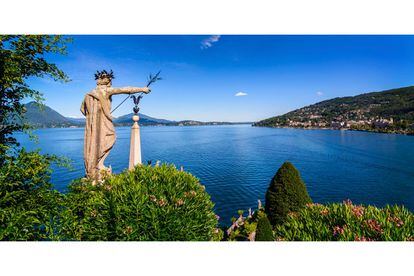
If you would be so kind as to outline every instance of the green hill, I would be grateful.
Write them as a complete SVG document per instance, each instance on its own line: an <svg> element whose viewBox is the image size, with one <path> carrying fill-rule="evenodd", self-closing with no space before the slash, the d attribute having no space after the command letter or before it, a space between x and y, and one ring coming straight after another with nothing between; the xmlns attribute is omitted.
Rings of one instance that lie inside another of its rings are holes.
<svg viewBox="0 0 414 276"><path fill-rule="evenodd" d="M36 127L67 127L77 123L72 123L71 120L65 117L54 110L48 106L44 106L40 107L36 102L30 102L25 105L26 111L25 115L25 119L32 125Z"/></svg>
<svg viewBox="0 0 414 276"><path fill-rule="evenodd" d="M85 118L73 118L65 117L48 106L44 106L40 107L36 102L32 102L25 104L26 111L25 120L34 127L41 128L68 127L83 127L85 124ZM178 121L174 121L156 118L140 113L139 125L158 125L181 126L208 125L238 124L237 123L223 122L202 122L190 120ZM113 119L114 126L131 126L133 122L132 120L133 112Z"/></svg>
<svg viewBox="0 0 414 276"><path fill-rule="evenodd" d="M175 121L172 121L164 119L159 119L155 118L139 113L140 121L139 119L139 124L142 125L170 125L175 123ZM132 119L133 113L131 113L119 117L115 119L114 120L114 124L119 125L131 125L132 123Z"/></svg>
<svg viewBox="0 0 414 276"><path fill-rule="evenodd" d="M85 118L73 118L65 117L56 111L46 105L41 107L35 102L30 102L25 104L26 112L25 117L28 122L32 125L39 128L46 127L79 127L85 125ZM143 114L139 114L140 118L140 125L152 125L161 124L166 125L176 123L168 120L154 118ZM114 119L114 124L119 126L132 124L132 113L130 114L124 115Z"/></svg>
<svg viewBox="0 0 414 276"><path fill-rule="evenodd" d="M342 97L324 101L295 110L280 116L273 117L254 123L254 126L279 127L323 128L338 128L384 132L414 133L414 86L382 91L363 94L351 97Z"/></svg>

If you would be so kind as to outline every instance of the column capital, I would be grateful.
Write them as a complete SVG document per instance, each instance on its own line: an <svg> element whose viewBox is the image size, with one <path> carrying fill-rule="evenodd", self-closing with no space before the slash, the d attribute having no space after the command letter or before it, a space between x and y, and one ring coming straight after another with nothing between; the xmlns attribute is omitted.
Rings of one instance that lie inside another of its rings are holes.
<svg viewBox="0 0 414 276"><path fill-rule="evenodd" d="M132 119L134 122L138 122L139 120L139 116L136 114L135 113L132 117Z"/></svg>

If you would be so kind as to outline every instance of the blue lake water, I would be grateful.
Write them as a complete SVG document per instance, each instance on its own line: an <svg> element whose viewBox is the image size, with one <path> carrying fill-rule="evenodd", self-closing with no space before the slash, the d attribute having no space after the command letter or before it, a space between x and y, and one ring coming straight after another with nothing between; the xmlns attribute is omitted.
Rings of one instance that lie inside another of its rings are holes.
<svg viewBox="0 0 414 276"><path fill-rule="evenodd" d="M307 186L310 195L315 202L325 203L341 201L350 198L353 202L383 206L387 204L400 204L414 211L414 136L346 131L259 128L246 125L233 125L227 126L141 127L143 163L151 159L154 165L156 160L181 166L199 178L214 202L222 223L228 224L231 217L237 215L237 210L257 206L257 199L264 200L265 192L270 180L284 161L290 161L298 168ZM73 160L73 172L63 168L55 168L51 179L58 190L64 191L70 181L84 175L83 162L83 129L42 129L35 131L39 139L39 144L33 144L26 136L18 135L22 145L31 149L40 148L42 152L66 156ZM114 172L120 172L128 167L130 127L116 127L117 141L106 162L106 166L111 165Z"/></svg>

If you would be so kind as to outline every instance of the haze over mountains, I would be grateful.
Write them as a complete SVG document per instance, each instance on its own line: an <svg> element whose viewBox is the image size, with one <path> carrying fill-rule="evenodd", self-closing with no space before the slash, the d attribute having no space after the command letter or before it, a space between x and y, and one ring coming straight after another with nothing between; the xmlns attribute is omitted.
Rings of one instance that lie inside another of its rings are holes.
<svg viewBox="0 0 414 276"><path fill-rule="evenodd" d="M85 123L85 118L76 118L66 117L51 108L47 106L41 107L35 102L30 102L25 105L27 111L25 116L28 122L32 125L39 128L69 127L83 127ZM210 125L233 124L237 124L230 122L204 122L189 120L175 121L155 118L144 114L139 113L140 118L139 123L141 125L172 125L170 126L179 125ZM117 126L130 126L132 123L132 113L115 118L113 122Z"/></svg>

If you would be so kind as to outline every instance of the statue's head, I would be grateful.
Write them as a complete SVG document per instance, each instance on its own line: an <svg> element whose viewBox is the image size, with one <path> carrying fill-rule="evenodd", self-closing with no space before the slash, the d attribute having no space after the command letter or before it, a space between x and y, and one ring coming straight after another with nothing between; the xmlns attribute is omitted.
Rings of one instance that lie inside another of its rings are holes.
<svg viewBox="0 0 414 276"><path fill-rule="evenodd" d="M95 74L95 80L97 81L97 85L110 86L111 86L112 82L112 79L115 79L114 74L112 70L110 70L110 72L105 71L107 70L103 70L101 71L97 71Z"/></svg>

